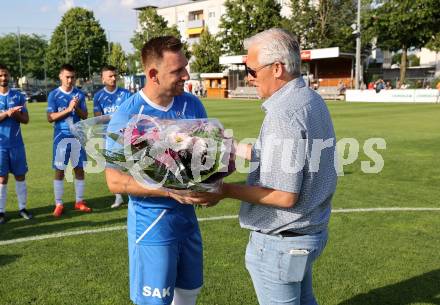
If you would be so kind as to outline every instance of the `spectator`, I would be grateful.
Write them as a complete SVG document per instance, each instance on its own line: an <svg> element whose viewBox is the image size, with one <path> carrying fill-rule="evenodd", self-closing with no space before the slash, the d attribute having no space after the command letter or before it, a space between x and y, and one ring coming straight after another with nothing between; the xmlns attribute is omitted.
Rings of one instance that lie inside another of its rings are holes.
<svg viewBox="0 0 440 305"><path fill-rule="evenodd" d="M345 95L346 87L345 83L341 80L340 80L337 87L338 95Z"/></svg>
<svg viewBox="0 0 440 305"><path fill-rule="evenodd" d="M388 90L393 89L392 85L390 81L386 81L385 89Z"/></svg>
<svg viewBox="0 0 440 305"><path fill-rule="evenodd" d="M382 90L385 89L385 84L383 80L384 79L378 79L375 84L375 89L377 94L378 93Z"/></svg>
<svg viewBox="0 0 440 305"><path fill-rule="evenodd" d="M400 89L408 89L409 87L409 85L404 82L403 81L400 87Z"/></svg>
<svg viewBox="0 0 440 305"><path fill-rule="evenodd" d="M206 97L206 91L203 83L201 83L200 89L200 93L201 97Z"/></svg>
<svg viewBox="0 0 440 305"><path fill-rule="evenodd" d="M374 82L369 82L368 86L368 90L374 90L375 86Z"/></svg>
<svg viewBox="0 0 440 305"><path fill-rule="evenodd" d="M194 92L196 96L200 96L200 84L197 80L195 83L194 90Z"/></svg>

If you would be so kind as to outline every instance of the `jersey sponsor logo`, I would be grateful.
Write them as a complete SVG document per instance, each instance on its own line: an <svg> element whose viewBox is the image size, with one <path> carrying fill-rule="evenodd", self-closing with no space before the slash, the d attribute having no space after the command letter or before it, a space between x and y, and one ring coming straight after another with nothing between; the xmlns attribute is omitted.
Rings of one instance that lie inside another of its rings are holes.
<svg viewBox="0 0 440 305"><path fill-rule="evenodd" d="M112 106L104 107L104 114L111 114L115 112L118 108L118 106L114 105Z"/></svg>
<svg viewBox="0 0 440 305"><path fill-rule="evenodd" d="M143 292L142 294L146 297L148 297L159 298L159 299L167 297L171 297L171 287L164 288L160 289L161 288L156 288L148 286L144 286L143 288Z"/></svg>

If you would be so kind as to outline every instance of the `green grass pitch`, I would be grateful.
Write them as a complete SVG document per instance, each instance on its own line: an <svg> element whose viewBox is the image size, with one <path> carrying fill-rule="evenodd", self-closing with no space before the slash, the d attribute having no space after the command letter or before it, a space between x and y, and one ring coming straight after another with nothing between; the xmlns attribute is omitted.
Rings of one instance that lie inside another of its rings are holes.
<svg viewBox="0 0 440 305"><path fill-rule="evenodd" d="M381 211L356 213L334 213L331 218L329 243L322 256L314 266L314 289L320 305L415 305L440 304L440 211ZM334 122L337 138L355 138L359 142L361 150L357 161L345 167L345 175L340 177L333 203L334 209L357 208L421 207L438 208L440 195L440 104L387 104L328 102ZM11 305L37 304L48 305L129 305L126 232L122 230L23 242L0 246L0 304ZM51 158L52 154L52 127L46 120L46 104L29 104L30 124L22 127L30 170L27 176L29 200L28 207L36 216L33 221L25 221L17 217L17 205L12 176L9 184L7 213L11 220L0 228L0 242L19 238L126 225L126 207L115 210L109 208L113 198L108 192L103 174L87 174L86 179L86 199L94 210L90 215L73 211L74 192L72 183L65 183L66 214L60 219L52 218L53 202ZM202 221L200 225L204 241L205 271L205 283L197 304L210 305L232 305L257 304L251 281L244 266L244 252L249 232L240 228L236 218L212 221ZM220 100L204 100L209 116L219 118L227 128L232 128L237 139L257 136L263 116L259 101ZM383 170L378 174L366 174L361 171L361 161L370 161L361 149L366 139L379 137L386 140L387 150L378 150L385 162ZM200 218L237 214L239 203L233 200L226 200L213 208L196 210ZM231 182L244 182L246 174L235 174L227 179Z"/></svg>

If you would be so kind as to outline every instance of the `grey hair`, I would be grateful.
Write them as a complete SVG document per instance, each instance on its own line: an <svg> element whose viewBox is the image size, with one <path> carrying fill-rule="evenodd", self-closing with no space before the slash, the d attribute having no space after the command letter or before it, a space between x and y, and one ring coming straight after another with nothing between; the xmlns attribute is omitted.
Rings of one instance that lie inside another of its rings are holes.
<svg viewBox="0 0 440 305"><path fill-rule="evenodd" d="M277 61L284 63L287 72L292 76L296 77L300 75L301 59L299 43L293 35L285 30L278 28L271 28L244 40L244 47L247 51L251 46L255 45L259 46L258 60L261 65L269 64Z"/></svg>

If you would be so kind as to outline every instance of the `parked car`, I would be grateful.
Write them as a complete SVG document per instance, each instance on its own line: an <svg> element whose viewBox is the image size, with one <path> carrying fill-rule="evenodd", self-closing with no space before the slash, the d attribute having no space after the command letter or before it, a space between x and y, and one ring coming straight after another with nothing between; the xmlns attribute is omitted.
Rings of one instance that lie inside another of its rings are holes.
<svg viewBox="0 0 440 305"><path fill-rule="evenodd" d="M32 92L29 96L29 102L46 102L47 100L47 96L45 92L40 90L39 90Z"/></svg>

